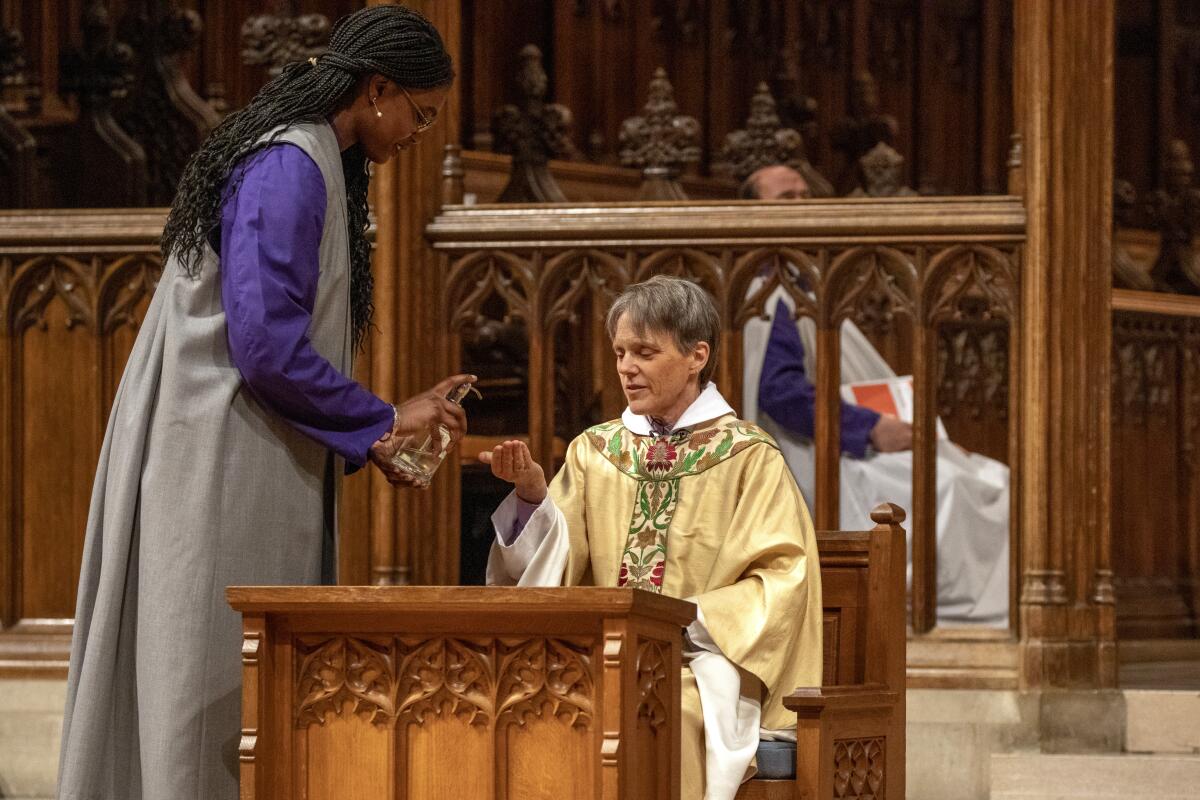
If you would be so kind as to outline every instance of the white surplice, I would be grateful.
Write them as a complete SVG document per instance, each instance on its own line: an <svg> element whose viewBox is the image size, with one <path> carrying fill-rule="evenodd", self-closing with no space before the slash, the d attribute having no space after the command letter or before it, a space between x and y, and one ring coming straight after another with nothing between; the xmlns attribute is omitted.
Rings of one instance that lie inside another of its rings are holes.
<svg viewBox="0 0 1200 800"><path fill-rule="evenodd" d="M965 451L945 439L937 441L937 607L939 624L1002 626L1008 625L1009 574L1009 468L1001 462ZM912 451L877 453L861 460L842 454L840 461L840 527L844 530L865 530L873 527L869 511L881 503L892 502L912 513ZM815 449L811 439L791 433L758 409L759 382L772 321L755 318L747 322L743 332L744 357L743 417L772 433L811 508L815 492ZM845 384L895 377L895 373L861 331L848 319L843 325L841 379ZM805 370L810 379L815 375L816 336L814 323L806 317L797 322L805 353ZM793 300L780 288L767 301L764 308L772 315L780 298L793 310ZM908 538L908 578L911 586L911 534Z"/></svg>

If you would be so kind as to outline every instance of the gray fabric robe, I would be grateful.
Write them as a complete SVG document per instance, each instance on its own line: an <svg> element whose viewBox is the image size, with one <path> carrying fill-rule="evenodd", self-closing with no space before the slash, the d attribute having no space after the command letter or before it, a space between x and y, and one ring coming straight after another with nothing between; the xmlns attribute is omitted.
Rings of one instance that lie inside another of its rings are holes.
<svg viewBox="0 0 1200 800"><path fill-rule="evenodd" d="M217 254L206 246L199 279L190 278L173 257L168 261L127 364L109 420L95 480L86 535L71 656L59 776L60 800L229 800L236 799L241 686L240 617L225 603L227 585L315 584L330 574L332 525L340 460L257 403L248 393L228 351ZM292 126L276 139L298 145L314 159L324 179L328 199L319 253L320 275L309 336L315 349L345 374L351 373L352 343L346 197L339 149L333 129L324 123Z"/></svg>

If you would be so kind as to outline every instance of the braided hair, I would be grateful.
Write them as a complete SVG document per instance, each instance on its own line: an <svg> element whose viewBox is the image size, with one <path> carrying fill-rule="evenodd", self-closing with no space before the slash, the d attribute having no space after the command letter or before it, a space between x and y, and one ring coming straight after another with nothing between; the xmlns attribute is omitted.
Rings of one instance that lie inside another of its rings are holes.
<svg viewBox="0 0 1200 800"><path fill-rule="evenodd" d="M336 111L351 105L363 77L377 72L405 88L421 90L444 86L452 81L455 73L439 32L422 14L400 5L383 5L363 9L341 18L333 28L328 51L317 59L290 64L254 96L247 106L229 115L211 132L185 168L160 240L164 258L174 254L191 277L198 277L203 246L210 233L219 229L222 201L236 190L238 179L228 181L238 162L269 145L275 139L260 141L268 132L291 124L322 121ZM341 153L346 186L351 264L351 313L355 346L361 347L373 313L370 247L367 241L369 176L365 153L358 144Z"/></svg>

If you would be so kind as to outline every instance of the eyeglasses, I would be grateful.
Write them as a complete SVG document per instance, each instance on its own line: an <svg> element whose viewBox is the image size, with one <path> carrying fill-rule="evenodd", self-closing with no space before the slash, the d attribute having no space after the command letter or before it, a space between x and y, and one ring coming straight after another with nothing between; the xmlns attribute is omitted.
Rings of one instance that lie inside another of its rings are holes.
<svg viewBox="0 0 1200 800"><path fill-rule="evenodd" d="M415 134L421 133L430 128L436 121L436 114L432 117L427 117L425 113L412 97L405 87L400 86L401 90L412 107L417 117L417 124L413 132Z"/></svg>

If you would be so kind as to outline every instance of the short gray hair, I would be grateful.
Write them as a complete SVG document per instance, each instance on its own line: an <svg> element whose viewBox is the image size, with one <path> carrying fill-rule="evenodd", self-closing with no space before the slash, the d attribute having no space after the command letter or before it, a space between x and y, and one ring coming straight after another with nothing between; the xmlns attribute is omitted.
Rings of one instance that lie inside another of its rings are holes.
<svg viewBox="0 0 1200 800"><path fill-rule="evenodd" d="M659 275L641 283L630 285L613 302L606 319L606 330L611 340L614 336L620 319L627 314L635 332L642 336L647 330L669 334L681 353L690 353L700 341L709 344L709 359L699 375L699 383L702 388L707 385L716 367L721 325L720 317L710 295L691 280Z"/></svg>

